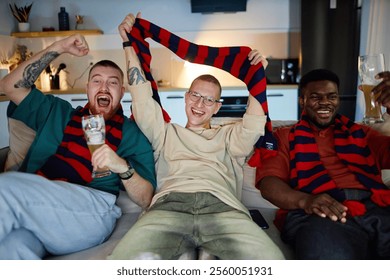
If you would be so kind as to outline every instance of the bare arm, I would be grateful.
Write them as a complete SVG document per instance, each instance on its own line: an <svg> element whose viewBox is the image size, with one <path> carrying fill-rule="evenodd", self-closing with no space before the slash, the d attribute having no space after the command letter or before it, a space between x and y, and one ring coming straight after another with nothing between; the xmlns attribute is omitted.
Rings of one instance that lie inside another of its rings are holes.
<svg viewBox="0 0 390 280"><path fill-rule="evenodd" d="M125 50L126 61L126 65L128 81L129 85L133 85L142 84L146 82L147 80L143 71L138 57L135 51L132 47L127 47L123 50ZM136 17L132 14L128 14L122 22L118 27L118 30L123 41L127 43L128 39L126 32L130 33L131 30L136 18L142 16L139 12Z"/></svg>
<svg viewBox="0 0 390 280"><path fill-rule="evenodd" d="M17 106L27 95L30 92L31 88L41 73L55 58L64 53L68 53L77 56L83 56L87 54L89 50L88 45L83 36L77 34L55 42L45 49L36 54L28 60L23 62L9 74L0 81L0 91L3 91Z"/></svg>
<svg viewBox="0 0 390 280"><path fill-rule="evenodd" d="M346 215L347 207L337 201L327 194L323 194L313 195L292 189L289 185L277 177L273 176L268 176L259 181L257 186L260 190L263 197L280 208L288 210L299 209L303 209L308 214L315 214L323 218L327 217L334 221L346 222Z"/></svg>
<svg viewBox="0 0 390 280"><path fill-rule="evenodd" d="M126 61L128 83L130 86L130 93L132 97L132 113L136 122L143 133L152 144L154 152L155 159L157 159L162 148L165 142L165 132L166 124L162 113L162 109L158 102L152 98L152 88L144 73L139 59L133 47L129 46L124 48ZM123 42L128 42L127 32L130 32L135 22L136 18L133 14L128 14L118 27ZM140 13L138 13L136 17L140 17Z"/></svg>

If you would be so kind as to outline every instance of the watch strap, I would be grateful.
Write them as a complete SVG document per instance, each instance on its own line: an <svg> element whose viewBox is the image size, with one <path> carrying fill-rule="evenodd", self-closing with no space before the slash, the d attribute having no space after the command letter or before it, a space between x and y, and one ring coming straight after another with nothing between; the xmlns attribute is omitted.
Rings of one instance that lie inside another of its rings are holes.
<svg viewBox="0 0 390 280"><path fill-rule="evenodd" d="M131 42L129 41L124 42L122 44L123 48L128 47L132 46L131 45Z"/></svg>
<svg viewBox="0 0 390 280"><path fill-rule="evenodd" d="M119 177L123 180L127 180L131 178L135 172L135 171L131 164L129 162L128 164L128 170L122 173L118 173Z"/></svg>

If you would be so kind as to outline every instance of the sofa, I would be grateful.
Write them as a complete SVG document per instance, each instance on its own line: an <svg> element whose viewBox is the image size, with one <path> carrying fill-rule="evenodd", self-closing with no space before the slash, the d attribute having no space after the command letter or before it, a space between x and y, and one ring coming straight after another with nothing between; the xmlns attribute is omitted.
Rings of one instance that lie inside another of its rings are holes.
<svg viewBox="0 0 390 280"><path fill-rule="evenodd" d="M103 243L97 246L82 251L60 256L49 256L45 259L66 260L98 260L105 259L112 251L114 247L135 222L141 213L141 208L132 202L125 191L121 191L116 204L122 209L122 215L118 220L115 228L110 237ZM255 177L255 169L245 165L244 168L244 179L241 199L244 205L249 209L259 209L270 227L265 231L270 237L280 248L287 259L293 259L293 254L291 248L280 239L279 232L273 223L273 221L277 208L269 202L262 198L260 192L254 187ZM0 149L0 170L17 170L21 163L35 134L33 131L22 123L13 119L9 119L10 146L5 148ZM193 252L188 252L182 255L180 259L214 259L214 257L203 251L195 251ZM218 125L233 122L239 120L236 118L214 118L212 125ZM284 122L274 122L274 126L284 125L292 123L283 121Z"/></svg>
<svg viewBox="0 0 390 280"><path fill-rule="evenodd" d="M111 253L115 246L124 235L131 227L138 218L142 209L132 202L125 191L121 191L116 204L122 209L122 215L118 220L115 228L110 237L104 243L89 249L62 256L49 256L45 259L64 260L100 260L105 259ZM242 188L241 200L248 209L258 209L270 227L264 230L267 234L282 251L286 259L294 259L293 249L281 240L279 231L276 227L273 222L276 212L278 208L262 197L260 191L255 188L255 169L250 167L246 164L244 167L244 180ZM33 131L20 122L9 118L10 146L5 148L0 149L0 171L7 170L16 170L19 166L25 155L31 142L35 135ZM180 259L216 259L204 251L200 250L183 254ZM390 136L390 117L385 114L385 123L373 127L385 134ZM222 117L212 119L212 125L221 125L237 121L241 118L230 118ZM273 128L294 124L297 121L273 121ZM390 170L382 170L382 177L385 183L390 187Z"/></svg>
<svg viewBox="0 0 390 280"><path fill-rule="evenodd" d="M111 253L115 246L124 235L136 221L141 212L141 208L130 200L125 191L121 191L116 204L122 209L122 215L118 220L115 228L108 240L101 244L92 248L71 254L59 256L49 256L45 259L64 260L100 260L105 259ZM280 239L279 232L273 223L273 219L277 208L267 201L262 198L259 191L254 188L255 172L251 167L245 166L247 177L246 175L242 193L242 202L250 209L259 209L269 226L269 228L264 230L281 249L287 259L293 259L293 254L291 248ZM180 259L214 259L214 257L202 251L195 251L193 252L188 252L182 255ZM10 150L9 147L0 149L0 166L1 170L4 170L5 161Z"/></svg>

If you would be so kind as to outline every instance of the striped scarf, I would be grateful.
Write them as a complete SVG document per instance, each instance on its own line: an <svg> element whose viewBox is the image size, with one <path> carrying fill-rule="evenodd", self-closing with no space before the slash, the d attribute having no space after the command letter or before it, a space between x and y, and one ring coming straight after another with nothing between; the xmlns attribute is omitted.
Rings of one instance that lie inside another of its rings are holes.
<svg viewBox="0 0 390 280"><path fill-rule="evenodd" d="M325 192L349 208L349 215L354 216L364 215L365 211L364 204L357 201L346 200L343 190L338 188L335 183L330 177L327 171L320 160L318 147L315 141L314 135L310 127L307 115L303 113L301 119L297 124L293 126L289 134L290 160L290 183L293 188L308 193L316 194ZM368 190L372 192L371 198L373 202L383 207L390 205L390 191L383 183L380 171L376 164L375 160L367 144L366 136L361 126L353 122L346 117L341 115L337 115L335 120L334 129L334 144L337 155L340 159L356 177L359 182Z"/></svg>
<svg viewBox="0 0 390 280"><path fill-rule="evenodd" d="M81 124L81 118L85 115L89 115L89 103L87 103L85 107L76 110L66 127L64 131L64 135L62 141L58 147L56 153L49 157L45 164L35 173L52 180L61 180L81 185L85 185L93 180L91 176L92 173L91 154L88 148ZM122 108L120 107L112 118L105 123L106 129L106 143L115 151L117 150L122 138L122 128L124 120Z"/></svg>
<svg viewBox="0 0 390 280"><path fill-rule="evenodd" d="M128 37L134 49L138 56L147 80L151 82L153 93L153 98L161 105L156 83L151 74L151 55L149 45L145 39L150 38L169 49L179 57L193 63L209 65L226 71L246 84L251 95L255 97L262 107L267 116L267 122L265 128L265 135L260 138L255 145L255 152L248 162L252 167L261 166L261 158L266 158L275 154L276 146L276 142L272 134L272 125L268 113L268 108L266 96L266 81L264 69L261 63L255 65L251 65L247 57L251 49L248 47L213 47L202 45L197 45L179 37L164 29L154 24L138 17ZM164 120L169 122L170 118L163 109Z"/></svg>

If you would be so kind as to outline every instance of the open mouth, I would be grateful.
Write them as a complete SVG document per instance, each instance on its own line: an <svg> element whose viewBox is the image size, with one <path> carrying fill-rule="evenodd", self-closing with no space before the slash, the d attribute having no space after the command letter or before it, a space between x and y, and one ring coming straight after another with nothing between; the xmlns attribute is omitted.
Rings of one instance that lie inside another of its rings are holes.
<svg viewBox="0 0 390 280"><path fill-rule="evenodd" d="M108 107L110 103L111 99L110 100L109 96L105 95L102 95L97 97L97 102L100 107Z"/></svg>
<svg viewBox="0 0 390 280"><path fill-rule="evenodd" d="M321 118L327 118L331 116L332 115L332 111L328 109L321 109L323 110L318 110L317 113Z"/></svg>
<svg viewBox="0 0 390 280"><path fill-rule="evenodd" d="M202 111L197 110L193 108L192 107L192 112L194 115L199 117L204 115L204 112Z"/></svg>

